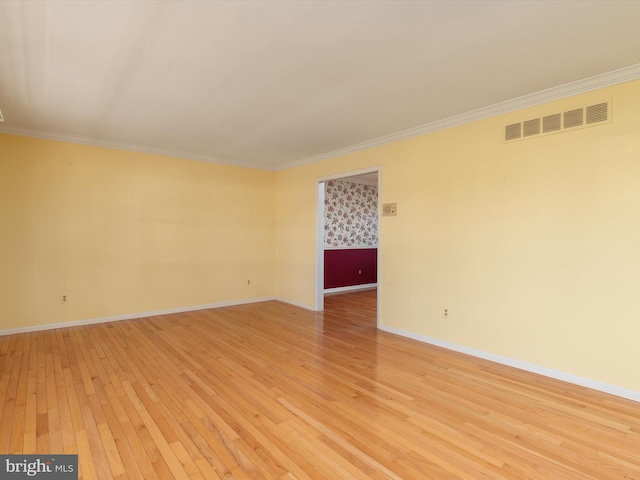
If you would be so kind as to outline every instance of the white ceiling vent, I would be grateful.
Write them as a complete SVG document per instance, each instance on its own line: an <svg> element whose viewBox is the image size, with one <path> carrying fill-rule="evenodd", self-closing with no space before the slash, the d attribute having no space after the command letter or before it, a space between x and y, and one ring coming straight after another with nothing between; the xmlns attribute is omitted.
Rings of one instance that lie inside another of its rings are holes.
<svg viewBox="0 0 640 480"><path fill-rule="evenodd" d="M596 104L573 109L558 113L554 113L541 117L507 125L504 128L504 142L509 142L530 137L561 132L570 129L576 129L599 124L611 123L611 101L607 101Z"/></svg>

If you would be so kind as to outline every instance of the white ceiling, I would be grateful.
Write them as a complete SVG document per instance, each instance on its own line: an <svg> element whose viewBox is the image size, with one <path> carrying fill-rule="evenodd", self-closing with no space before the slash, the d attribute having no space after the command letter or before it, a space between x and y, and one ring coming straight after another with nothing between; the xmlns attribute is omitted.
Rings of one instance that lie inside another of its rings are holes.
<svg viewBox="0 0 640 480"><path fill-rule="evenodd" d="M351 182L358 183L373 185L378 185L378 171L372 172L359 174L342 177L334 178L334 180L347 181Z"/></svg>
<svg viewBox="0 0 640 480"><path fill-rule="evenodd" d="M276 169L324 157L401 132L571 82L629 66L634 76L640 71L640 1L452 1L103 1L5 1L0 1L0 108L5 118L0 130L270 169Z"/></svg>

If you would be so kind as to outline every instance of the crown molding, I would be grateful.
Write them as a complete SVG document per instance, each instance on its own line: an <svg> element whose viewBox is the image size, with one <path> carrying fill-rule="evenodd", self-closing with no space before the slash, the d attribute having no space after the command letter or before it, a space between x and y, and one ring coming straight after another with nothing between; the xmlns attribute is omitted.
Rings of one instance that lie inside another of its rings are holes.
<svg viewBox="0 0 640 480"><path fill-rule="evenodd" d="M639 63L572 82L471 111L352 145L287 163L279 167L269 167L207 155L195 155L183 151L158 148L130 143L105 140L54 132L47 132L16 128L0 125L0 133L39 138L157 155L270 171L279 171L341 156L439 131L506 113L626 82L640 79L640 63Z"/></svg>
<svg viewBox="0 0 640 480"><path fill-rule="evenodd" d="M249 163L245 163L224 158L205 155L194 155L183 151L151 147L137 144L99 139L54 132L48 132L17 128L0 126L0 133L44 139L86 145L143 153L190 160L201 161L212 163L242 167L256 169L273 171L275 168L268 167L264 167Z"/></svg>
<svg viewBox="0 0 640 480"><path fill-rule="evenodd" d="M491 117L591 91L631 81L640 79L640 63L629 66L568 83L471 111L363 142L328 152L304 158L300 160L288 163L275 170L283 170L328 159L427 134L470 123Z"/></svg>

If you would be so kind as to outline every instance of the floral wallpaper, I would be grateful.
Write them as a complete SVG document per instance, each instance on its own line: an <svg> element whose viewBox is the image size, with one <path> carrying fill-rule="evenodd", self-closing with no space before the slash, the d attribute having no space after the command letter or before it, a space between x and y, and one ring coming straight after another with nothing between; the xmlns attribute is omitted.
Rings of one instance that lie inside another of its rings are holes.
<svg viewBox="0 0 640 480"><path fill-rule="evenodd" d="M363 184L340 180L330 180L325 183L325 210L324 241L325 247L343 247L378 246L378 220L377 216L378 190L376 185Z"/></svg>

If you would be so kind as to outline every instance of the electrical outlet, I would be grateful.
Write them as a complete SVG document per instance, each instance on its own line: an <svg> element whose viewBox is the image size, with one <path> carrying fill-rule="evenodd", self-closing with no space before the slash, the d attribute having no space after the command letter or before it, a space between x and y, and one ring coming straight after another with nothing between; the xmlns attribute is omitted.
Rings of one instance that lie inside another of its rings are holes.
<svg viewBox="0 0 640 480"><path fill-rule="evenodd" d="M66 295L62 295L61 299L62 303L68 303L68 296Z"/></svg>
<svg viewBox="0 0 640 480"><path fill-rule="evenodd" d="M446 307L443 312L443 317L445 318L449 318L449 311Z"/></svg>
<svg viewBox="0 0 640 480"><path fill-rule="evenodd" d="M247 281L247 285L250 285L251 284L251 280L249 278Z"/></svg>

